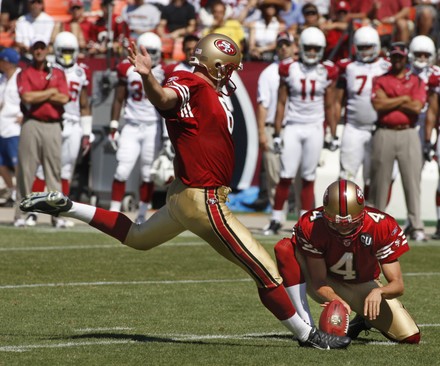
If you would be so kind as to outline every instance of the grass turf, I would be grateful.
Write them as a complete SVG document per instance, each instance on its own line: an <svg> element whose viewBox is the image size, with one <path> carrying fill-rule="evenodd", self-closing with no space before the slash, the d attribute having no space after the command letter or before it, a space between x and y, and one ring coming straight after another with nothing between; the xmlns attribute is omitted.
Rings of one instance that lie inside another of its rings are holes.
<svg viewBox="0 0 440 366"><path fill-rule="evenodd" d="M409 365L439 365L438 354L440 316L436 303L440 295L439 278L440 245L433 241L412 246L411 251L402 257L401 262L405 275L406 291L401 300L422 328L422 343L417 346L391 344L377 331L362 336L345 351L322 351L300 348L283 326L260 304L255 286L242 271L222 258L205 243L193 235L181 235L170 243L147 252L141 252L123 247L115 240L82 225L62 232L43 225L35 228L18 229L4 226L0 227L0 305L0 365L354 365L372 363L376 365L402 364ZM260 236L260 240L271 254L277 238ZM310 301L315 321L319 318L320 309L318 305Z"/></svg>

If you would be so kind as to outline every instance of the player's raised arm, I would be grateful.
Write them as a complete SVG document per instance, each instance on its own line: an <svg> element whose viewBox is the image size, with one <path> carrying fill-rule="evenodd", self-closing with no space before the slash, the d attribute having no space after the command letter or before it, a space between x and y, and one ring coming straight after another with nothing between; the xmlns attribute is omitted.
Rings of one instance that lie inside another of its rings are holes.
<svg viewBox="0 0 440 366"><path fill-rule="evenodd" d="M139 49L137 49L136 45L133 41L128 49L129 54L128 59L135 68L135 71L141 75L145 92L148 98L155 107L162 110L167 110L174 107L178 99L176 92L170 88L163 88L155 78L152 72L152 65L151 58L144 46L141 45Z"/></svg>

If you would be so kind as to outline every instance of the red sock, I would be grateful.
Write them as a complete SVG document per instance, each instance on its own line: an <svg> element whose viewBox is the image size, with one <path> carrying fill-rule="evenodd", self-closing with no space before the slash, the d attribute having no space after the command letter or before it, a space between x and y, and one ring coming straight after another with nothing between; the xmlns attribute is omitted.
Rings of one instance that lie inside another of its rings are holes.
<svg viewBox="0 0 440 366"><path fill-rule="evenodd" d="M275 317L281 321L291 318L296 312L294 307L289 298L284 286L281 285L275 288L258 288L260 299L263 304Z"/></svg>
<svg viewBox="0 0 440 366"><path fill-rule="evenodd" d="M61 183L62 192L67 196L70 194L70 183L67 179L63 179L62 178Z"/></svg>
<svg viewBox="0 0 440 366"><path fill-rule="evenodd" d="M41 178L35 177L32 187L32 192L44 192L45 188L45 181L40 179Z"/></svg>
<svg viewBox="0 0 440 366"><path fill-rule="evenodd" d="M139 191L140 193L140 201L146 203L151 202L154 190L154 183L152 182L142 182L142 185L141 183Z"/></svg>
<svg viewBox="0 0 440 366"><path fill-rule="evenodd" d="M436 191L436 206L440 206L440 192L438 191Z"/></svg>
<svg viewBox="0 0 440 366"><path fill-rule="evenodd" d="M274 250L279 271L283 279L283 283L286 288L291 286L300 284L305 282L305 280L299 264L295 256L294 251L294 246L289 238L284 238L279 241L275 246Z"/></svg>
<svg viewBox="0 0 440 366"><path fill-rule="evenodd" d="M273 209L276 210L282 210L285 202L288 199L289 191L292 180L291 178L281 178L278 184L277 183L276 191L274 199L274 205Z"/></svg>
<svg viewBox="0 0 440 366"><path fill-rule="evenodd" d="M101 208L96 208L95 214L93 218L89 224L90 225L107 234L115 238L123 243L132 224L132 221L128 217L123 214L119 212L108 211Z"/></svg>
<svg viewBox="0 0 440 366"><path fill-rule="evenodd" d="M115 179L114 179L112 184L112 188L111 199L113 201L121 202L123 199L125 193L126 183L125 181L119 181Z"/></svg>
<svg viewBox="0 0 440 366"><path fill-rule="evenodd" d="M309 181L302 179L302 187L300 195L301 203L301 209L306 211L310 210L314 208L314 203L315 199L314 194L314 181Z"/></svg>

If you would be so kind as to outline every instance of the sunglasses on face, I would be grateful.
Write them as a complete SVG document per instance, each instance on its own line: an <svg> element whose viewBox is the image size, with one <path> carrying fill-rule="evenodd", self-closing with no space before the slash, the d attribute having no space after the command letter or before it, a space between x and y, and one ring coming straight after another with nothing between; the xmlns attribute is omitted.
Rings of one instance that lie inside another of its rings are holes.
<svg viewBox="0 0 440 366"><path fill-rule="evenodd" d="M30 0L29 3L32 4L38 3L39 4L43 4L43 1L41 0Z"/></svg>
<svg viewBox="0 0 440 366"><path fill-rule="evenodd" d="M308 11L303 14L306 16L315 15L319 14L315 11Z"/></svg>

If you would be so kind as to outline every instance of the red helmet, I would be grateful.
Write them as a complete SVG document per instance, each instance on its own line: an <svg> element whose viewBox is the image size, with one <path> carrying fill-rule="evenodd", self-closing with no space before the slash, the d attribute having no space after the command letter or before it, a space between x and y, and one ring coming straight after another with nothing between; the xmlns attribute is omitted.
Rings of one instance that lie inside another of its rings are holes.
<svg viewBox="0 0 440 366"><path fill-rule="evenodd" d="M351 181L340 179L340 180L333 182L325 191L323 199L323 214L328 226L339 234L343 236L353 235L358 233L362 227L363 223L365 203L364 194L360 187Z"/></svg>

